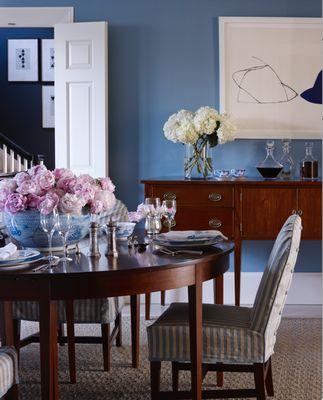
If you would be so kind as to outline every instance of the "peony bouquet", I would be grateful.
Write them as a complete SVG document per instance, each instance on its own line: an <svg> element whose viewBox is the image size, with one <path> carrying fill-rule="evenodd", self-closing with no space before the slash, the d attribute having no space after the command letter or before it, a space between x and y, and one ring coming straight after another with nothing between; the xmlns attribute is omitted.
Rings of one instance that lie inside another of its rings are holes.
<svg viewBox="0 0 323 400"><path fill-rule="evenodd" d="M173 141L193 146L193 155L186 160L184 168L186 173L191 171L195 167L205 178L209 172L213 173L212 160L206 158L204 165L202 161L202 156L205 151L206 146L214 147L218 144L223 144L234 139L236 128L228 114L220 114L213 108L207 106L199 108L195 113L187 110L182 110L170 116L163 128L166 139Z"/></svg>
<svg viewBox="0 0 323 400"><path fill-rule="evenodd" d="M57 168L52 171L48 170L44 165L37 165L24 172L20 172L13 178L0 181L0 210L13 215L26 210L33 209L39 210L43 214L50 214L55 208L64 213L68 213L77 214L89 212L93 214L98 214L104 211L111 210L115 203L115 198L114 193L115 187L110 178L100 178L96 179L86 174L76 176L71 170L63 168Z"/></svg>

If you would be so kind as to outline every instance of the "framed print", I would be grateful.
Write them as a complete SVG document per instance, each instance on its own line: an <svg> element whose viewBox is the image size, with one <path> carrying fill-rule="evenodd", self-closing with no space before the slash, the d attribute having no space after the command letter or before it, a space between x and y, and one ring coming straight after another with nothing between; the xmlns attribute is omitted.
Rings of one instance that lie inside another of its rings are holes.
<svg viewBox="0 0 323 400"><path fill-rule="evenodd" d="M245 138L323 138L322 103L322 24L320 18L278 18L238 17L220 17L219 24L220 62L220 110L231 114L236 121L238 128L238 137Z"/></svg>
<svg viewBox="0 0 323 400"><path fill-rule="evenodd" d="M54 87L53 85L49 86L50 85L46 86L42 86L42 127L45 128L54 128L55 124L55 98Z"/></svg>
<svg viewBox="0 0 323 400"><path fill-rule="evenodd" d="M54 39L42 39L41 42L41 57L42 63L41 61L42 81L54 82L54 76L55 56L54 43Z"/></svg>
<svg viewBox="0 0 323 400"><path fill-rule="evenodd" d="M8 81L13 82L38 81L38 39L8 39Z"/></svg>

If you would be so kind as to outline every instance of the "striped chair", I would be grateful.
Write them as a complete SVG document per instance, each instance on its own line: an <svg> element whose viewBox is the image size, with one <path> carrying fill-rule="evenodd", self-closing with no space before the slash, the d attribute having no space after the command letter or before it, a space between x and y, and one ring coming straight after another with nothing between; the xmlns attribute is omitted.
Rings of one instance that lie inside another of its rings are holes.
<svg viewBox="0 0 323 400"><path fill-rule="evenodd" d="M202 391L206 398L255 397L260 400L266 399L266 391L269 396L274 396L271 366L271 358L276 340L276 335L281 319L282 312L291 283L299 248L301 233L301 218L297 215L293 215L288 218L277 237L266 267L252 308L223 305L217 305L207 304L203 305L203 371L204 375L209 371L253 372L255 380L255 389L219 390ZM171 361L173 370L173 391L178 392L178 373L180 369L190 369L190 355L188 305L183 303L173 303L154 324L148 327L148 334L149 354L151 365L151 381L152 399L160 399L164 396L159 390L159 382L161 361Z"/></svg>
<svg viewBox="0 0 323 400"><path fill-rule="evenodd" d="M58 301L58 320L59 324L58 335L58 342L62 345L67 341L69 349L69 365L70 379L71 383L76 383L75 343L102 343L103 349L103 362L105 371L110 371L110 350L114 339L118 347L122 345L121 311L124 303L123 298L117 298L90 299L71 301ZM15 336L15 346L18 350L22 347L28 344L39 341L39 335L36 334L20 340L20 332L21 320L34 321L39 321L39 311L38 302L28 301L15 301L13 307L14 324ZM74 323L87 324L97 323L101 325L102 337L75 337L74 330ZM112 211L101 216L101 224L105 223L111 218L120 221L128 220L128 212L126 206L118 199L115 206ZM65 322L67 326L67 337L64 336L64 326ZM114 322L115 325L113 331L110 330L110 324Z"/></svg>
<svg viewBox="0 0 323 400"><path fill-rule="evenodd" d="M10 347L2 347L0 350L0 398L8 400L18 400L18 363L17 354L14 348Z"/></svg>

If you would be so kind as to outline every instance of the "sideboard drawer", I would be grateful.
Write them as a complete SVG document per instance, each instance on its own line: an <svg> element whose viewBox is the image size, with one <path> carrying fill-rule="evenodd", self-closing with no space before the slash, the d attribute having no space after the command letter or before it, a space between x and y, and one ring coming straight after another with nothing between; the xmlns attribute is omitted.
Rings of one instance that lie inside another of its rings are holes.
<svg viewBox="0 0 323 400"><path fill-rule="evenodd" d="M185 184L181 185L164 185L152 186L150 192L153 197L160 197L161 201L168 199L175 199L179 205L199 205L223 207L232 207L234 203L234 197L233 186L226 186L206 184L207 185L195 184Z"/></svg>
<svg viewBox="0 0 323 400"><path fill-rule="evenodd" d="M197 213L196 207L184 206L179 207L175 216L176 225L173 230L208 230L212 229L219 230L225 235L231 238L233 237L234 227L234 213L233 209L227 208L219 208L206 207L200 208Z"/></svg>

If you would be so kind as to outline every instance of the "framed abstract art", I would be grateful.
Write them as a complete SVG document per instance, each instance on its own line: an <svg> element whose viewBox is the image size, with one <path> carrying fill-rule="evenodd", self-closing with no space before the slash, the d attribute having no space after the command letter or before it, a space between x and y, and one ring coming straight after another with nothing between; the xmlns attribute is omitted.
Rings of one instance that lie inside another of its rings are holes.
<svg viewBox="0 0 323 400"><path fill-rule="evenodd" d="M8 39L8 81L13 82L29 82L38 81L38 39Z"/></svg>

